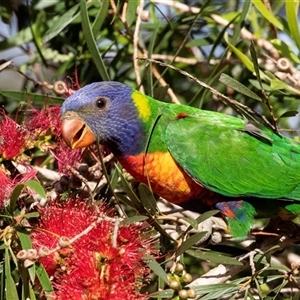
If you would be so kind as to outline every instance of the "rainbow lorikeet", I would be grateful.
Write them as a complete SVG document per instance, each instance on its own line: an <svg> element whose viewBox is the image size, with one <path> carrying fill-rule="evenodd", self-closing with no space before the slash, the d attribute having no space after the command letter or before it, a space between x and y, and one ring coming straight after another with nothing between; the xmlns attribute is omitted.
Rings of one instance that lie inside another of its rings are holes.
<svg viewBox="0 0 300 300"><path fill-rule="evenodd" d="M293 140L279 135L264 127L254 125L242 119L215 112L202 110L188 106L161 102L143 94L122 83L114 82L99 82L85 86L66 99L61 108L63 137L68 145L73 148L85 147L97 140L108 147L127 171L140 182L151 185L152 191L171 202L193 211L204 212L211 209L219 209L221 214L226 218L230 233L235 237L245 237L250 230L254 217L271 217L278 216L284 219L291 219L300 213L300 144Z"/></svg>

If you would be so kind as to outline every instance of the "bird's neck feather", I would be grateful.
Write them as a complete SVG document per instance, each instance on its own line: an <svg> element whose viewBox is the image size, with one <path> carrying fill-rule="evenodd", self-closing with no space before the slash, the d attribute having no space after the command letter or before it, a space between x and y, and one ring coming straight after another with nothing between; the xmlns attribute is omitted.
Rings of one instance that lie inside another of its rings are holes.
<svg viewBox="0 0 300 300"><path fill-rule="evenodd" d="M124 119L120 125L121 129L113 134L113 138L106 142L106 143L113 153L118 157L123 157L132 155L136 155L142 152L146 151L148 140L149 142L149 134L151 134L154 125L159 115L161 102L155 100L137 91L134 91L131 96L133 107L132 113L128 113L128 117Z"/></svg>

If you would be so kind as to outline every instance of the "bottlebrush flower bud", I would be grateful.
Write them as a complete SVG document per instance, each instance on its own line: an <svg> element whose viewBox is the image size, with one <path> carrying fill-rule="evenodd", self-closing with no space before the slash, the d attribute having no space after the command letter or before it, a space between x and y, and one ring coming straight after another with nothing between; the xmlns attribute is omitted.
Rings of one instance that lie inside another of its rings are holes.
<svg viewBox="0 0 300 300"><path fill-rule="evenodd" d="M34 265L34 261L27 259L24 261L24 267L27 268L32 267L30 266Z"/></svg>
<svg viewBox="0 0 300 300"><path fill-rule="evenodd" d="M69 246L70 244L70 239L66 237L60 237L58 243L59 247L63 248Z"/></svg>
<svg viewBox="0 0 300 300"><path fill-rule="evenodd" d="M49 249L49 248L44 246L40 248L38 252L39 257L47 257L45 256L49 255L50 250Z"/></svg>
<svg viewBox="0 0 300 300"><path fill-rule="evenodd" d="M38 259L39 257L36 249L28 249L27 259L32 260L33 260L33 261Z"/></svg>
<svg viewBox="0 0 300 300"><path fill-rule="evenodd" d="M16 256L20 261L25 261L23 260L27 259L28 254L27 250L22 250L18 252Z"/></svg>

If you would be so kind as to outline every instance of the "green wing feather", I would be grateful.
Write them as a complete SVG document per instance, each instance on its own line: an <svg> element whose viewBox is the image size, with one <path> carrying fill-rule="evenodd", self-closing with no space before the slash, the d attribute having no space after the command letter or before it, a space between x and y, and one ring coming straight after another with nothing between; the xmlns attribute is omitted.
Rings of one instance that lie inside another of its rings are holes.
<svg viewBox="0 0 300 300"><path fill-rule="evenodd" d="M200 111L194 114L189 114L185 117L175 118L168 124L165 133L165 141L170 152L177 162L196 180L209 189L226 196L237 197L241 196L276 199L287 199L300 200L300 144L290 139L279 136L265 128L257 128L252 125L248 127L246 122L240 119L218 113L205 111Z"/></svg>

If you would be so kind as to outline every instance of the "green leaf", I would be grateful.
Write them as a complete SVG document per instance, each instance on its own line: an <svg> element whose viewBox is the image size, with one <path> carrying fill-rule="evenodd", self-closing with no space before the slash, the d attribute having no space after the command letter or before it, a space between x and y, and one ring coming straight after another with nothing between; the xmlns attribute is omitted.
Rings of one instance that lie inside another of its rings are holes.
<svg viewBox="0 0 300 300"><path fill-rule="evenodd" d="M128 27L130 27L136 18L136 13L138 5L139 5L139 1L128 1L127 4L126 16L126 20Z"/></svg>
<svg viewBox="0 0 300 300"><path fill-rule="evenodd" d="M145 210L140 200L133 191L131 187L125 178L122 172L119 168L117 164L115 164L115 167L120 176L122 187L131 201L132 205L137 211L141 213L145 212Z"/></svg>
<svg viewBox="0 0 300 300"><path fill-rule="evenodd" d="M15 300L19 299L18 296L18 295L15 282L14 281L11 274L10 263L10 257L8 248L6 248L5 251L5 258L4 256L5 264L5 281L6 295L6 299L15 299Z"/></svg>
<svg viewBox="0 0 300 300"><path fill-rule="evenodd" d="M29 212L31 213L26 213L24 216L28 219L32 218L36 218L40 216L40 213L38 212Z"/></svg>
<svg viewBox="0 0 300 300"><path fill-rule="evenodd" d="M139 192L140 196L140 199L144 207L151 215L155 215L157 211L156 199L155 199L153 194L150 190L146 185L141 183L138 187Z"/></svg>
<svg viewBox="0 0 300 300"><path fill-rule="evenodd" d="M99 52L92 30L88 15L87 6L86 0L81 0L80 5L80 11L82 23L82 27L85 38L87 45L97 69L103 80L108 81L110 80L105 66L100 53Z"/></svg>
<svg viewBox="0 0 300 300"><path fill-rule="evenodd" d="M243 263L234 258L229 257L223 254L208 251L204 251L197 249L198 250L193 250L189 249L191 250L187 250L186 253L198 259L200 259L205 260L210 262L219 264L219 263L223 264L238 265L243 265Z"/></svg>
<svg viewBox="0 0 300 300"><path fill-rule="evenodd" d="M198 224L197 220L191 218L183 217L184 218L180 218L184 220L192 226L193 228L197 230L198 226Z"/></svg>
<svg viewBox="0 0 300 300"><path fill-rule="evenodd" d="M53 291L53 288L51 282L47 273L44 267L41 263L37 262L35 263L36 269L36 274L42 287L44 291L44 292L49 293Z"/></svg>
<svg viewBox="0 0 300 300"><path fill-rule="evenodd" d="M19 230L18 233L18 237L19 237L22 248L22 249L26 250L28 249L32 249L32 245L31 240L28 233L24 232Z"/></svg>
<svg viewBox="0 0 300 300"><path fill-rule="evenodd" d="M249 1L245 1L242 6L242 10L239 15L239 18L237 18L237 22L234 27L234 32L231 41L231 42L235 46L238 39L241 35L241 28L245 27L244 26L245 20L248 14L251 7L251 2Z"/></svg>
<svg viewBox="0 0 300 300"><path fill-rule="evenodd" d="M10 200L9 211L12 216L14 215L14 211L15 209L16 203L23 188L24 188L24 184L20 184L16 186L13 191L11 195Z"/></svg>
<svg viewBox="0 0 300 300"><path fill-rule="evenodd" d="M43 188L37 181L33 180L29 180L29 181L23 183L16 186L13 191L10 198L10 208L9 210L11 215L13 216L15 208L16 203L23 188L26 186L32 189L33 190L42 197L45 198L46 198L46 194L44 189Z"/></svg>
<svg viewBox="0 0 300 300"><path fill-rule="evenodd" d="M19 230L18 231L17 233L22 247L22 249L28 250L26 249L31 249L33 248L29 234L24 230L23 231ZM28 272L28 273L30 277L31 282L34 282L35 278L35 267L34 265L32 266L25 271Z"/></svg>
<svg viewBox="0 0 300 300"><path fill-rule="evenodd" d="M38 94L25 92L15 91L0 90L0 94L5 97L9 98L25 103L29 100L33 103L36 104L40 104L45 105L43 104L48 103L54 105L61 105L64 100L64 98L57 97L53 96Z"/></svg>
<svg viewBox="0 0 300 300"><path fill-rule="evenodd" d="M284 82L277 79L274 79L270 81L270 84L271 90L275 91L278 90L289 90L289 86Z"/></svg>
<svg viewBox="0 0 300 300"><path fill-rule="evenodd" d="M262 85L261 78L260 74L263 73L259 71L261 70L259 69L257 56L254 43L252 39L251 41L250 47L250 51L252 59L252 60L254 67L255 73L257 77L258 81L260 85L261 90L263 90Z"/></svg>
<svg viewBox="0 0 300 300"><path fill-rule="evenodd" d="M161 279L167 284L168 284L168 278L166 273L163 269L157 262L154 258L150 257L150 259L149 261L149 257L145 258L145 259L149 268Z"/></svg>
<svg viewBox="0 0 300 300"><path fill-rule="evenodd" d="M297 0L287 0L289 1L285 1L286 15L287 20L289 29L292 37L296 44L299 50L300 50L300 37L298 23L299 23L298 18L299 1Z"/></svg>
<svg viewBox="0 0 300 300"><path fill-rule="evenodd" d="M293 117L297 115L298 113L298 111L294 110L290 110L292 111L287 111L285 112L276 119L278 119L282 118Z"/></svg>
<svg viewBox="0 0 300 300"><path fill-rule="evenodd" d="M185 47L199 47L211 45L211 43L204 38L197 38L199 39L195 39L188 41L185 45Z"/></svg>
<svg viewBox="0 0 300 300"><path fill-rule="evenodd" d="M222 73L220 79L219 78L220 82L221 82L227 86L228 86L241 93L249 97L259 101L262 101L262 99L249 89L238 81L224 73Z"/></svg>
<svg viewBox="0 0 300 300"><path fill-rule="evenodd" d="M167 92L169 88L169 85L164 85L166 86L160 86L156 88L155 88L154 92L154 96L153 97L158 100L163 101L167 95Z"/></svg>
<svg viewBox="0 0 300 300"><path fill-rule="evenodd" d="M261 0L252 0L252 2L257 9L261 14L264 17L271 23L279 29L282 30L284 29L282 24L265 5ZM287 2L289 2L288 0Z"/></svg>
<svg viewBox="0 0 300 300"><path fill-rule="evenodd" d="M180 245L176 251L176 256L180 256L181 254L185 252L201 239L201 238L205 236L207 232L201 232L193 235L186 240Z"/></svg>
<svg viewBox="0 0 300 300"><path fill-rule="evenodd" d="M275 48L279 51L281 55L298 64L300 64L300 60L296 54L294 52L292 48L283 41L279 39L274 39L270 41Z"/></svg>
<svg viewBox="0 0 300 300"><path fill-rule="evenodd" d="M196 286L191 287L197 292L197 295L200 295L209 294L201 298L201 300L218 299L223 296L231 294L237 291L241 288L241 285L237 284L227 283L223 283L225 284L213 284Z"/></svg>
<svg viewBox="0 0 300 300"><path fill-rule="evenodd" d="M108 11L110 3L109 1L102 1L102 3L101 7L98 11L98 13L92 26L93 35L96 36L96 35L100 30L105 20L108 13Z"/></svg>
<svg viewBox="0 0 300 300"><path fill-rule="evenodd" d="M260 85L258 81L259 80L249 79L249 81L253 86L259 90L261 89ZM265 83L262 83L263 89L268 92L272 90L271 89L270 86Z"/></svg>
<svg viewBox="0 0 300 300"><path fill-rule="evenodd" d="M219 33L217 37L214 41L214 43L210 51L209 55L207 59L209 62L212 58L215 50L222 42L222 41L224 37L225 32L227 32L229 27L231 26L231 24L235 22L235 20L239 18L239 15L236 15L232 20L228 22L228 23ZM233 42L231 43L235 44L235 40L233 36ZM238 29L236 26L235 29ZM237 30L234 31L237 32ZM226 51L227 53L227 48ZM225 55L225 52L224 53Z"/></svg>
<svg viewBox="0 0 300 300"><path fill-rule="evenodd" d="M253 64L249 58L238 49L227 41L227 43L230 48L235 54L242 62L249 71L254 72L254 68Z"/></svg>
<svg viewBox="0 0 300 300"><path fill-rule="evenodd" d="M208 211L200 215L196 220L198 224L199 224L204 221L220 212L219 210L210 210L212 211Z"/></svg>
<svg viewBox="0 0 300 300"><path fill-rule="evenodd" d="M150 218L147 216L134 216L132 217L126 218L119 224L124 225L128 225L136 223L145 221L146 220Z"/></svg>
<svg viewBox="0 0 300 300"><path fill-rule="evenodd" d="M21 46L33 40L32 32L32 31L36 30L36 24L32 24L32 30L31 32L31 28L29 27L28 27L18 32L17 34L5 39L4 40L0 42L0 47L1 51L3 51L9 49L13 47Z"/></svg>
<svg viewBox="0 0 300 300"><path fill-rule="evenodd" d="M56 36L65 28L77 17L79 16L79 4L76 4L70 9L65 13L58 18L55 19L55 23L54 21L53 24L45 34L43 38L43 43L46 43Z"/></svg>
<svg viewBox="0 0 300 300"><path fill-rule="evenodd" d="M174 299L172 297L174 296L174 292L176 292L172 289L165 289L167 290L159 291L155 292L149 295L150 298L162 298L162 299L166 298L170 299L170 298Z"/></svg>
<svg viewBox="0 0 300 300"><path fill-rule="evenodd" d="M24 183L24 185L32 189L33 190L43 198L46 198L46 193L44 189L40 183L35 180L29 180Z"/></svg>

